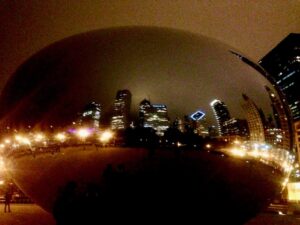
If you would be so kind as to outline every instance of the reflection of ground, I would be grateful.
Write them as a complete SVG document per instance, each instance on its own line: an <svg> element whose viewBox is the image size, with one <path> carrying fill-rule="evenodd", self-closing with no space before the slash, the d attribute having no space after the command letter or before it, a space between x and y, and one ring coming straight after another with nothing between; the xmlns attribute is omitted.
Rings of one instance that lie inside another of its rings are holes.
<svg viewBox="0 0 300 225"><path fill-rule="evenodd" d="M0 224L3 225L55 225L55 222L51 215L42 209L38 206L34 204L12 204L12 213L4 213L2 209L4 208L3 204L0 204ZM281 216L276 214L266 213L261 213L256 217L251 220L244 225L294 225L300 223L300 215L298 218L294 216Z"/></svg>
<svg viewBox="0 0 300 225"><path fill-rule="evenodd" d="M153 220L160 219L162 215L166 221L181 219L192 221L210 220L212 224L226 224L240 224L253 216L266 202L269 197L274 196L280 174L272 173L272 169L258 162L232 158L222 154L191 151L175 152L167 150L161 150L154 152L143 149L105 148L98 149L94 146L81 146L72 148L66 148L55 154L48 153L35 156L19 157L12 166L16 167L12 170L15 179L24 186L24 190L31 190L30 196L50 211L54 207L55 215L62 220L71 220L93 218L91 215L100 221L105 219L116 220L122 217L109 217L112 213L126 217L128 221L141 219L139 217Z"/></svg>

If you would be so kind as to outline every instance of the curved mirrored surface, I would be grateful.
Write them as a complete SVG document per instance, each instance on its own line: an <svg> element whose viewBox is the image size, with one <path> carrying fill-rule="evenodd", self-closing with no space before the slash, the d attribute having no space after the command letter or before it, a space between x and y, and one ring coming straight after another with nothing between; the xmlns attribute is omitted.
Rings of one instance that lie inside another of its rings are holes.
<svg viewBox="0 0 300 225"><path fill-rule="evenodd" d="M53 214L58 223L67 224L92 221L119 220L135 223L150 221L174 221L219 223L242 224L254 215L282 190L282 183L293 167L294 157L289 113L282 98L261 68L228 46L209 38L173 29L146 27L122 27L95 31L74 36L55 43L34 55L19 68L9 81L0 98L3 154L7 161L7 168L21 189L39 204Z"/></svg>

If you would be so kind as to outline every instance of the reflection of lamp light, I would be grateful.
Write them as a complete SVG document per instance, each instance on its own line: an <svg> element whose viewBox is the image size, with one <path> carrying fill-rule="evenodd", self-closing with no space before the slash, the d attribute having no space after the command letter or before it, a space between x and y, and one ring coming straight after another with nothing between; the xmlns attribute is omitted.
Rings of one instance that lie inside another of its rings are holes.
<svg viewBox="0 0 300 225"><path fill-rule="evenodd" d="M234 140L234 142L233 143L237 145L241 144L240 143L240 141L238 140Z"/></svg>
<svg viewBox="0 0 300 225"><path fill-rule="evenodd" d="M113 137L113 133L110 131L104 131L100 137L100 141L104 143L105 143L109 142L112 138Z"/></svg>
<svg viewBox="0 0 300 225"><path fill-rule="evenodd" d="M208 149L212 148L211 147L211 144L206 144L205 148L206 147Z"/></svg>
<svg viewBox="0 0 300 225"><path fill-rule="evenodd" d="M56 134L55 139L61 142L63 142L67 139L66 138L65 134L61 133L57 133L59 134Z"/></svg>
<svg viewBox="0 0 300 225"><path fill-rule="evenodd" d="M29 139L24 137L22 140L22 143L27 145L31 145L31 143Z"/></svg>
<svg viewBox="0 0 300 225"><path fill-rule="evenodd" d="M85 128L80 128L82 129L79 129L76 133L79 138L83 140L85 140L90 134L89 130Z"/></svg>
<svg viewBox="0 0 300 225"><path fill-rule="evenodd" d="M246 155L246 152L243 150L235 148L234 147L231 151L231 152L234 156L243 157Z"/></svg>
<svg viewBox="0 0 300 225"><path fill-rule="evenodd" d="M20 144L27 145L31 145L31 141L26 137L20 135L16 135L15 137L16 141Z"/></svg>
<svg viewBox="0 0 300 225"><path fill-rule="evenodd" d="M44 140L45 138L45 136L44 135L39 133L40 134L36 134L34 137L34 139L36 142L40 142Z"/></svg>

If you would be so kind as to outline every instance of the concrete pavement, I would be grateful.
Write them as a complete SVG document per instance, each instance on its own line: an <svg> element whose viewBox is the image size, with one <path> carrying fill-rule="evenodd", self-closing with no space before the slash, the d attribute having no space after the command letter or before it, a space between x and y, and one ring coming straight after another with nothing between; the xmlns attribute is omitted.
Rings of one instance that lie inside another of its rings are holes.
<svg viewBox="0 0 300 225"><path fill-rule="evenodd" d="M0 225L55 225L55 222L51 214L45 211L40 207L34 204L11 204L11 208L12 212L10 213L4 213L4 204L0 204ZM244 225L293 225L300 224L300 219L294 216L290 216L286 215L285 216L281 216L277 214L266 213L262 213Z"/></svg>
<svg viewBox="0 0 300 225"><path fill-rule="evenodd" d="M11 213L4 213L4 204L0 204L0 225L55 225L55 221L52 216L52 215L47 212L38 206L34 204L11 204Z"/></svg>

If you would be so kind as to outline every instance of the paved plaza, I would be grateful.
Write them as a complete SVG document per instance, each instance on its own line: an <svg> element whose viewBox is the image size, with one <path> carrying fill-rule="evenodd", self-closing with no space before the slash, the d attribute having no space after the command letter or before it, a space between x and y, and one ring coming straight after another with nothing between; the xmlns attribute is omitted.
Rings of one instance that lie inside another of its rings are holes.
<svg viewBox="0 0 300 225"><path fill-rule="evenodd" d="M0 212L0 224L3 225L55 225L55 222L51 214L48 213L38 206L34 204L11 204L12 213L4 213L3 209L5 205L1 204L0 206L2 210ZM290 216L281 216L276 214L266 213L262 213L248 222L248 223L244 225L295 225L300 224L300 217Z"/></svg>
<svg viewBox="0 0 300 225"><path fill-rule="evenodd" d="M1 209L0 212L0 224L3 225L55 225L55 221L52 217L52 215L45 211L41 208L38 206L34 204L11 204L11 213L4 213L4 204L0 204Z"/></svg>

